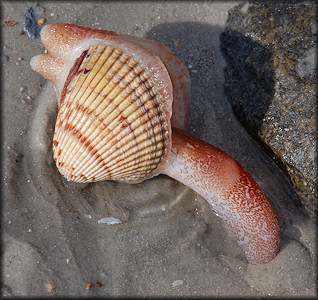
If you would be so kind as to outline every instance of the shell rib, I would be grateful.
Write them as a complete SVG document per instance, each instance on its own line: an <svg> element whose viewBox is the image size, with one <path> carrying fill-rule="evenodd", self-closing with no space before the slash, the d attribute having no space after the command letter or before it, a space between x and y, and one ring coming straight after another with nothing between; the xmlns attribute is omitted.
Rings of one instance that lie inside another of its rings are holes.
<svg viewBox="0 0 318 300"><path fill-rule="evenodd" d="M228 225L232 230L250 263L266 263L275 257L280 248L279 227L276 214L260 188L247 171L231 157L222 151L189 135L183 131L189 123L190 109L190 79L186 68L172 53L168 48L156 42L103 30L96 30L70 24L46 25L41 32L41 40L49 52L32 58L31 67L43 76L54 83L60 102L53 142L54 157L59 170L67 179L78 182L110 179L119 181L138 182L156 175L163 173L189 186L205 198L212 208ZM181 129L174 128L172 133L170 121L172 111L172 125Z"/></svg>
<svg viewBox="0 0 318 300"><path fill-rule="evenodd" d="M171 148L171 128L170 124L173 89L170 75L161 59L145 47L138 46L144 39L138 39L138 43L131 42L112 32L65 24L46 25L41 32L41 38L49 53L34 57L31 61L32 68L54 83L57 93L60 98L60 105L55 129L53 145L54 158L60 173L70 180L77 182L91 182L99 180L113 180L131 182L138 182L158 174L160 167ZM176 70L174 78L190 78L185 68ZM168 59L172 55L170 50L162 46L158 52ZM180 61L175 58L176 65L181 65Z"/></svg>

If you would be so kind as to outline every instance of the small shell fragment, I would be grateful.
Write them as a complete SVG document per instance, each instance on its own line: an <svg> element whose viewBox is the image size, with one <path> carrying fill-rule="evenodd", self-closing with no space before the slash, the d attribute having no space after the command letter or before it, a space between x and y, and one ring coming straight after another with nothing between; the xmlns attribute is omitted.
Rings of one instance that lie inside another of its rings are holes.
<svg viewBox="0 0 318 300"><path fill-rule="evenodd" d="M38 25L43 25L45 23L46 19L44 18L40 18L38 21Z"/></svg>
<svg viewBox="0 0 318 300"><path fill-rule="evenodd" d="M100 281L96 281L96 283L98 287L102 287L103 285Z"/></svg>
<svg viewBox="0 0 318 300"><path fill-rule="evenodd" d="M45 286L48 293L51 293L55 288L56 287L54 282L52 281L46 281Z"/></svg>
<svg viewBox="0 0 318 300"><path fill-rule="evenodd" d="M95 285L91 282L89 282L86 286L87 291L88 290L93 289L91 288Z"/></svg>
<svg viewBox="0 0 318 300"><path fill-rule="evenodd" d="M183 285L183 280L175 280L174 282L173 280L172 286L175 287L182 285Z"/></svg>
<svg viewBox="0 0 318 300"><path fill-rule="evenodd" d="M99 220L98 221L99 224L104 224L104 223L109 225L120 224L123 222L119 219L118 219L111 217L105 217L107 218L103 218Z"/></svg>
<svg viewBox="0 0 318 300"><path fill-rule="evenodd" d="M23 30L28 33L29 38L34 39L39 37L40 35L40 27L39 27L37 19L35 15L34 9L31 7L29 7L27 12L25 15L25 22L23 25Z"/></svg>
<svg viewBox="0 0 318 300"><path fill-rule="evenodd" d="M14 26L18 23L9 19L6 19L3 21L4 25L9 26Z"/></svg>

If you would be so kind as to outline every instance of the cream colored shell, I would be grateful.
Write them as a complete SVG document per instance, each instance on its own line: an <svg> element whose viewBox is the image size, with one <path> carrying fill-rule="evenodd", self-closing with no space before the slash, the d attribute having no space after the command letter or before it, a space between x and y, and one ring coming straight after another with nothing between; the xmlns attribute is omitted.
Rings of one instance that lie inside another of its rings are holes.
<svg viewBox="0 0 318 300"><path fill-rule="evenodd" d="M134 58L125 54L121 49L106 45L99 44L92 46L77 59L67 78L61 97L61 101L56 124L53 143L53 151L56 164L61 174L69 180L76 182L90 182L104 180L112 180L130 182L138 182L153 176L167 152L169 130L163 106L155 84L149 71L144 69Z"/></svg>

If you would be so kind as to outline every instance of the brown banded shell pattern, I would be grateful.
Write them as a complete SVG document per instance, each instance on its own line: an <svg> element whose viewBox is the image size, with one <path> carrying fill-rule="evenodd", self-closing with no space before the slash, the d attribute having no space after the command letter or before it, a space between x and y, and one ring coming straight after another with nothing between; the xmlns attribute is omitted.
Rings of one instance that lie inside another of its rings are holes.
<svg viewBox="0 0 318 300"><path fill-rule="evenodd" d="M156 86L149 73L131 56L126 55L123 50L107 45L94 45L84 52L76 61L69 74L63 89L55 130L53 144L54 159L61 174L69 180L76 182L91 182L103 180L111 180L131 182L138 182L151 177L162 161L167 151L168 139L168 127L163 106L160 97L157 93Z"/></svg>

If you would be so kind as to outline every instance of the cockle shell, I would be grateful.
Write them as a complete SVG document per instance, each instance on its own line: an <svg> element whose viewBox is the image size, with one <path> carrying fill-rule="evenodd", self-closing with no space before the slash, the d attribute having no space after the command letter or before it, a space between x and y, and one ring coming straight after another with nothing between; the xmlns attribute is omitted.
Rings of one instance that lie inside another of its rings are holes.
<svg viewBox="0 0 318 300"><path fill-rule="evenodd" d="M110 180L137 182L151 175L158 167L167 152L169 139L169 129L170 125L167 121L161 97L158 93L156 85L150 73L142 67L140 63L120 49L109 45L97 44L84 51L75 64L68 77L68 82L63 89L53 142L53 151L55 160L60 172L68 179L76 182Z"/></svg>
<svg viewBox="0 0 318 300"><path fill-rule="evenodd" d="M170 153L171 143L171 128L170 121L173 101L176 112L173 121L176 127L184 128L188 125L190 98L190 79L187 69L173 54L168 48L159 43L132 36L118 34L108 31L91 29L79 26L64 24L46 25L41 32L42 41L48 50L48 54L40 55L31 60L32 67L54 83L59 99L59 108L53 140L53 151L56 164L61 174L69 180L76 182L91 182L103 180L112 180L130 182L138 182L159 174L165 158ZM185 109L180 109L181 104Z"/></svg>

